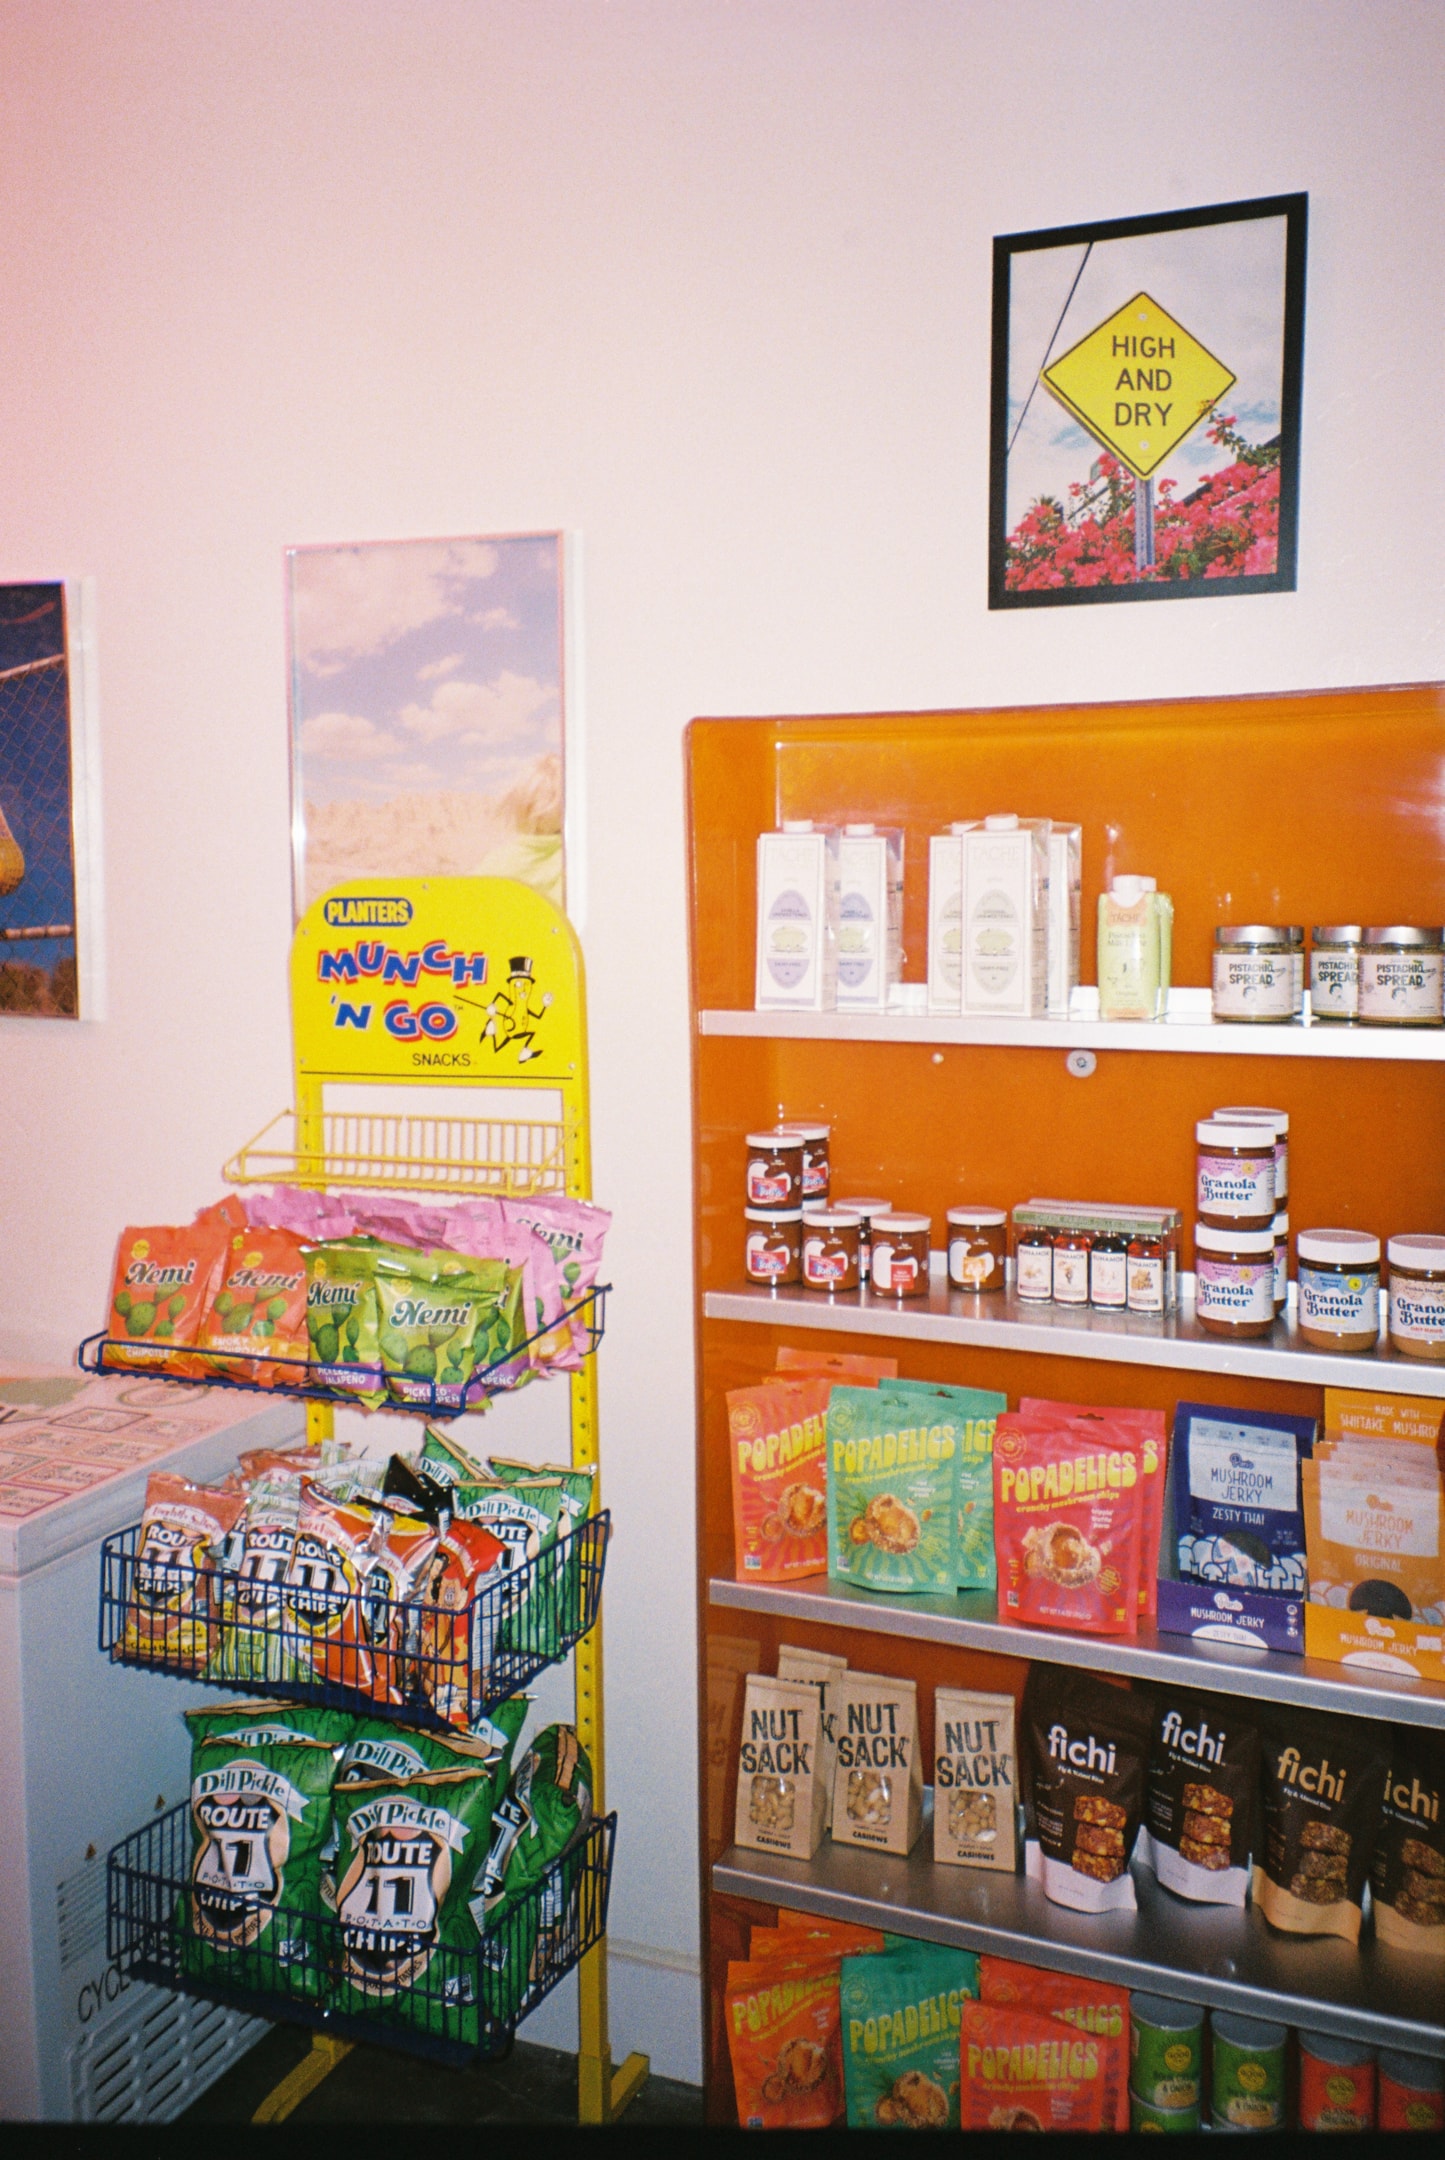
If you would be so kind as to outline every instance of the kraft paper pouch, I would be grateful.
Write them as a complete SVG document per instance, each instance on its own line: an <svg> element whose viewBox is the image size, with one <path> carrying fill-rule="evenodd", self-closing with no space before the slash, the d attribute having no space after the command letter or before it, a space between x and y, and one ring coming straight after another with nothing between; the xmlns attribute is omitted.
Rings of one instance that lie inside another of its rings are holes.
<svg viewBox="0 0 1445 2160"><path fill-rule="evenodd" d="M832 1839L905 1855L916 1843L922 1827L922 1769L919 1745L916 1684L913 1680L851 1671L844 1674L837 1689L838 1712L832 1817Z"/></svg>
<svg viewBox="0 0 1445 2160"><path fill-rule="evenodd" d="M735 1816L735 1842L741 1847L806 1859L815 1854L823 1837L827 1798L820 1774L822 1739L822 1690L818 1684L782 1681L767 1675L751 1674L746 1677Z"/></svg>
<svg viewBox="0 0 1445 2160"><path fill-rule="evenodd" d="M1013 1874L1016 1864L1017 1760L1015 1734L1015 1704L1012 1696L940 1688L935 1693L934 1819L933 1852L935 1863L984 1867Z"/></svg>
<svg viewBox="0 0 1445 2160"><path fill-rule="evenodd" d="M962 2006L978 1993L978 1958L972 1953L917 1941L906 1949L842 1959L840 1998L847 2122L850 2128L946 2129L958 2127L959 2043Z"/></svg>
<svg viewBox="0 0 1445 2160"><path fill-rule="evenodd" d="M829 1576L880 1592L952 1594L957 1585L957 1530L960 1421L947 1405L929 1403L917 1412L910 1403L884 1398L876 1388L834 1387L827 1409Z"/></svg>
<svg viewBox="0 0 1445 2160"><path fill-rule="evenodd" d="M824 1652L783 1644L778 1649L778 1679L816 1684L821 1690L821 1729L818 1774L825 1793L825 1829L831 1829L840 1686L848 1669L846 1659Z"/></svg>
<svg viewBox="0 0 1445 2160"><path fill-rule="evenodd" d="M1442 1490L1432 1451L1397 1443L1389 1449L1340 1445L1301 1465L1311 1602L1385 1619L1439 1624L1445 1617L1445 1549L1442 1545ZM1424 1457L1420 1466L1392 1458Z"/></svg>

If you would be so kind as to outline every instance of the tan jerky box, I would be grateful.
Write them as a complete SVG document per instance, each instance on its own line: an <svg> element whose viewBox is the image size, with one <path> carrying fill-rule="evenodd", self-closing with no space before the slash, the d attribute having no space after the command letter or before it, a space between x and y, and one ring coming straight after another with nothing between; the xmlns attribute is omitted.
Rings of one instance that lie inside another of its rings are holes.
<svg viewBox="0 0 1445 2160"><path fill-rule="evenodd" d="M846 1658L804 1647L782 1644L778 1653L778 1677L782 1680L818 1684L821 1688L821 1732L818 1774L825 1793L825 1829L831 1829L839 1688L848 1668Z"/></svg>
<svg viewBox="0 0 1445 2160"><path fill-rule="evenodd" d="M934 1806L933 1837L935 1863L1015 1871L1017 1774L1014 1701L1012 1696L939 1688L935 1696Z"/></svg>
<svg viewBox="0 0 1445 2160"><path fill-rule="evenodd" d="M814 1855L823 1838L826 1794L819 1767L822 1732L821 1687L816 1683L784 1681L753 1673L746 1679L735 1817L735 1841L738 1846L803 1859Z"/></svg>
<svg viewBox="0 0 1445 2160"><path fill-rule="evenodd" d="M833 1840L901 1854L909 1852L921 1833L923 1780L919 1751L916 1683L908 1679L848 1671L839 1686L832 1830Z"/></svg>

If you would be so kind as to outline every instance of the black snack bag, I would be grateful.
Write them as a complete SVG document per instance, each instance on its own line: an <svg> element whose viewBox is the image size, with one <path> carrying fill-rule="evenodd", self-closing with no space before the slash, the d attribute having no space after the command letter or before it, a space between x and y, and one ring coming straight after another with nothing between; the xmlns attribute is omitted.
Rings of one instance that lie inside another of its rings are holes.
<svg viewBox="0 0 1445 2160"><path fill-rule="evenodd" d="M1195 1698L1162 1688L1155 1696L1155 1720L1147 1770L1144 1821L1138 1854L1165 1887L1192 1901L1244 1906L1250 1886L1249 1863L1254 1834L1260 1758L1259 1727L1227 1698Z"/></svg>
<svg viewBox="0 0 1445 2160"><path fill-rule="evenodd" d="M1030 1820L1025 1849L1025 1870L1053 1901L1087 1912L1136 1907L1136 1897L1129 1864L1143 1809L1145 1771L1153 1722L1153 1701L1072 1669L1036 1664L1030 1670L1022 1705Z"/></svg>
<svg viewBox="0 0 1445 2160"><path fill-rule="evenodd" d="M1424 1956L1445 1960L1445 1734L1413 1728L1394 1727L1391 1733L1391 1762L1371 1871L1377 1939Z"/></svg>
<svg viewBox="0 0 1445 2160"><path fill-rule="evenodd" d="M1361 1924L1361 1900L1380 1821L1385 1782L1391 1759L1389 1729L1372 1721L1269 1705L1260 1718L1262 1758L1262 1848L1253 1866L1253 1897L1267 1920L1282 1931L1308 1935L1335 1934L1357 1942Z"/></svg>

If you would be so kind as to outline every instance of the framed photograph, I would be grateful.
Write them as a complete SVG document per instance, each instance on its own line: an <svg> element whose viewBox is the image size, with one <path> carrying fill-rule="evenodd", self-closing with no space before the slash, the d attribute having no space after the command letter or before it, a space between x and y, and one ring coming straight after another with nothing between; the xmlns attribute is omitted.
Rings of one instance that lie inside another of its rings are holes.
<svg viewBox="0 0 1445 2160"><path fill-rule="evenodd" d="M991 609L1292 591L1295 587L1307 207L1304 193L1006 236L994 241L989 567Z"/></svg>
<svg viewBox="0 0 1445 2160"><path fill-rule="evenodd" d="M564 534L550 533L297 547L287 552L295 912L342 880L371 875L503 875L527 882L576 915L580 880L576 845L569 845L569 728L566 693L572 579Z"/></svg>

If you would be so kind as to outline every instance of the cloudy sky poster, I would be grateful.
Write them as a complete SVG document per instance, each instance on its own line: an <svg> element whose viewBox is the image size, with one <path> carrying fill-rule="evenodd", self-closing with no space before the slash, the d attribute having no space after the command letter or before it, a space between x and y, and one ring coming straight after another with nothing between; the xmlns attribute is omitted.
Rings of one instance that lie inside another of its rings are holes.
<svg viewBox="0 0 1445 2160"><path fill-rule="evenodd" d="M342 879L373 875L504 875L518 877L563 904L563 536L554 533L297 548L288 552L297 911Z"/></svg>

